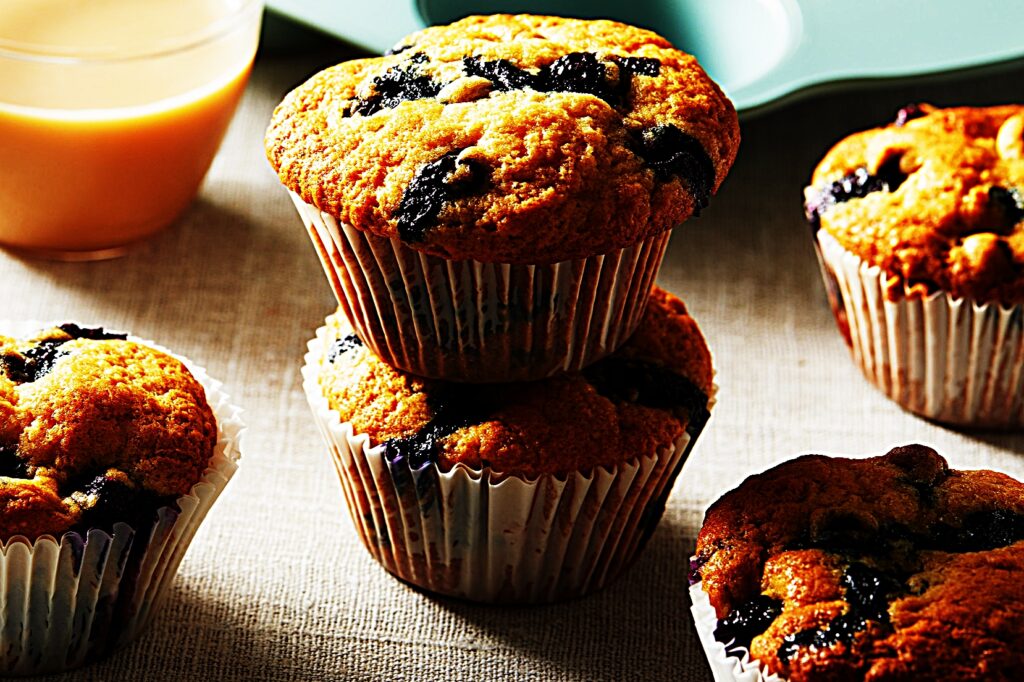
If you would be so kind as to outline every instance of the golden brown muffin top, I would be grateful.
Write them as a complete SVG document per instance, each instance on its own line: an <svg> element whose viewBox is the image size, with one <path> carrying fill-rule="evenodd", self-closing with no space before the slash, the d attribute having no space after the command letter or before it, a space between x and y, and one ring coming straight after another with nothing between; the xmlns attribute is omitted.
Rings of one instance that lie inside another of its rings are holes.
<svg viewBox="0 0 1024 682"><path fill-rule="evenodd" d="M284 184L310 204L352 226L383 237L397 237L413 248L451 259L515 263L549 263L609 252L673 227L700 210L722 182L735 157L740 137L735 108L692 58L655 33L619 23L524 15L471 16L448 26L431 27L404 38L392 55L346 62L320 72L290 93L275 111L265 141L268 158Z"/></svg>
<svg viewBox="0 0 1024 682"><path fill-rule="evenodd" d="M671 446L686 430L696 433L704 425L712 382L711 356L697 326L677 297L655 288L639 329L619 351L579 373L567 374L536 382L504 384L462 384L424 379L392 368L377 358L355 336L340 314L328 318L333 340L323 358L319 380L330 406L359 433L367 433L374 444L385 444L385 455L394 461L404 458L416 469L435 461L444 471L461 462L476 471L488 466L492 471L533 478L542 474L559 474L610 467Z"/></svg>
<svg viewBox="0 0 1024 682"><path fill-rule="evenodd" d="M995 471L950 471L945 460L928 447L913 445L895 449L883 456L859 460L811 455L798 458L751 477L710 507L698 537L696 566L703 586L720 618L716 638L746 648L770 670L790 680L1010 680L1024 664L1024 594L1018 582L1024 571L1024 484Z"/></svg>
<svg viewBox="0 0 1024 682"><path fill-rule="evenodd" d="M916 105L902 109L895 123L851 135L832 148L817 167L805 195L808 216L814 226L826 230L846 249L893 276L894 296L905 291L918 296L938 290L980 302L998 301L1008 305L1024 302L1024 105L1009 105L981 108L936 109L928 105Z"/></svg>
<svg viewBox="0 0 1024 682"><path fill-rule="evenodd" d="M20 533L31 538L44 534L57 535L74 527L88 528L133 519L138 506L186 494L202 476L216 444L216 423L202 387L180 361L158 350L126 340L124 336L70 324L44 331L25 341L0 336L0 527L3 540Z"/></svg>

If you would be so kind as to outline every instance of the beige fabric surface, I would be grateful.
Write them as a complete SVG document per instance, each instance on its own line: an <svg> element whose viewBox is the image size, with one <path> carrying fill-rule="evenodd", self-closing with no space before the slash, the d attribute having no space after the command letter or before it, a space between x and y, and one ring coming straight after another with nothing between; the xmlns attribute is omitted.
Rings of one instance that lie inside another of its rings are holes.
<svg viewBox="0 0 1024 682"><path fill-rule="evenodd" d="M72 319L127 329L168 346L206 366L245 410L250 429L239 472L198 533L163 611L143 638L106 661L69 675L66 679L339 680L710 680L688 613L685 565L705 506L748 474L801 452L880 454L892 445L916 441L934 445L959 468L993 467L1024 478L1024 437L1011 434L967 434L938 427L902 412L863 380L849 358L828 311L801 209L801 186L827 145L851 130L888 119L903 102L927 99L940 104L1002 102L1018 94L1024 68L902 85L889 84L813 98L746 121L738 164L720 194L700 218L676 231L659 282L686 299L715 353L720 391L711 422L676 485L665 517L638 564L606 591L575 602L540 608L490 608L432 598L401 584L373 563L356 538L333 471L301 394L299 369L306 341L332 307L332 296L294 209L265 161L260 140L271 109L284 92L312 71L345 55L341 47L308 54L265 55L198 200L174 227L119 260L90 264L64 264L25 259L0 251L0 318Z"/></svg>

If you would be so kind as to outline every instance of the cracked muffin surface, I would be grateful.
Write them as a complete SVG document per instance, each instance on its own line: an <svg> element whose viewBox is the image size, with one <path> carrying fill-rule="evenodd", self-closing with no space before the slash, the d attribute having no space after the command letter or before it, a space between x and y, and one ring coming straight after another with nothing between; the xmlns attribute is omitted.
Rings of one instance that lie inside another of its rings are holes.
<svg viewBox="0 0 1024 682"><path fill-rule="evenodd" d="M321 72L291 92L276 109L265 140L267 155L284 184L308 203L358 229L384 237L397 237L413 248L446 258L513 263L548 263L591 256L627 246L675 226L700 210L720 185L736 155L740 135L734 107L694 60L654 33L610 21L591 21L522 15L469 17L448 26L432 27L406 37L388 56L345 62Z"/></svg>
<svg viewBox="0 0 1024 682"><path fill-rule="evenodd" d="M805 209L814 229L823 229L847 250L892 276L890 295L927 295L939 289L960 298L1014 305L1024 302L1024 105L937 109L928 105L912 105L902 109L890 125L853 134L836 144L817 166L805 194Z"/></svg>
<svg viewBox="0 0 1024 682"><path fill-rule="evenodd" d="M26 341L0 336L0 525L5 539L19 534L34 538L44 534L59 535L69 529L109 528L116 521L130 522L188 492L204 473L216 443L217 424L202 387L180 361L152 347L126 340L125 335L69 324L43 331Z"/></svg>
<svg viewBox="0 0 1024 682"><path fill-rule="evenodd" d="M686 432L699 432L708 416L708 395L712 388L711 358L702 334L680 299L656 288L638 330L620 350L583 371L534 382L503 384L464 384L424 379L392 368L367 349L338 314L328 321L334 338L322 361L319 382L330 406L359 433L367 433L374 444L385 444L385 456L394 461L405 458L415 469L435 462L443 471L461 463L477 470L487 466L496 472L532 477L609 467L672 445Z"/></svg>
<svg viewBox="0 0 1024 682"><path fill-rule="evenodd" d="M695 569L720 621L714 635L731 649L746 648L772 672L791 680L1011 680L1024 664L1024 595L1018 585L1024 566L1024 484L996 471L952 471L942 457L925 446L912 445L894 449L884 456L857 460L816 455L803 456L751 477L710 507L698 537Z"/></svg>

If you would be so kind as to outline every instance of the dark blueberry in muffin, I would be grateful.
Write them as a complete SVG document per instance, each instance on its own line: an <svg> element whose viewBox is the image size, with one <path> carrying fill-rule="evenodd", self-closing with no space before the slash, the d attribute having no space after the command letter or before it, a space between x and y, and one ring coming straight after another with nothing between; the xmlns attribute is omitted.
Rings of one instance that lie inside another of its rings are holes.
<svg viewBox="0 0 1024 682"><path fill-rule="evenodd" d="M1024 194L1018 188L1008 188L997 186L991 186L988 192L988 199L993 221L992 225L985 227L996 232L1008 233L1018 223L1024 219Z"/></svg>
<svg viewBox="0 0 1024 682"><path fill-rule="evenodd" d="M857 611L852 611L840 615L830 621L826 628L804 630L785 637L778 651L778 658L785 663L803 648L811 648L818 650L831 647L838 643L851 641L856 634L864 630L867 626L867 620Z"/></svg>
<svg viewBox="0 0 1024 682"><path fill-rule="evenodd" d="M452 422L444 423L435 420L415 434L410 436L388 440L385 444L385 457L393 464L407 463L410 468L417 470L436 461L440 440L454 432L462 426Z"/></svg>
<svg viewBox="0 0 1024 682"><path fill-rule="evenodd" d="M852 563L846 569L841 582L845 589L845 596L852 609L873 620L888 621L888 613L889 595L901 592L901 585L892 578L881 572L862 563Z"/></svg>
<svg viewBox="0 0 1024 682"><path fill-rule="evenodd" d="M51 371L58 358L62 355L61 347L68 339L47 339L39 342L34 346L20 354L12 352L0 357L0 361L8 378L17 383L34 382Z"/></svg>
<svg viewBox="0 0 1024 682"><path fill-rule="evenodd" d="M825 627L804 630L785 637L778 653L780 660L787 661L803 647L812 647L816 649L828 648L838 643L851 641L856 634L866 629L868 622L889 623L888 609L890 596L904 591L900 583L887 575L862 563L852 563L846 569L841 581L845 589L845 597L850 609L829 621Z"/></svg>
<svg viewBox="0 0 1024 682"><path fill-rule="evenodd" d="M753 638L765 631L782 611L782 602L766 595L758 595L733 609L725 618L719 620L713 635L717 641L728 644L727 651L732 652L739 648L748 648Z"/></svg>
<svg viewBox="0 0 1024 682"><path fill-rule="evenodd" d="M126 521L133 518L137 510L136 505L141 497L135 487L129 484L103 474L95 477L84 486L81 492L73 494L72 498L79 502L82 512L80 523L83 527L97 527L108 528L118 521Z"/></svg>
<svg viewBox="0 0 1024 682"><path fill-rule="evenodd" d="M405 191L396 213L399 234L402 240L408 242L422 241L426 230L432 226L446 202L465 196L480 189L486 177L486 169L478 162L471 160L459 160L458 156L462 150L453 150L422 167Z"/></svg>
<svg viewBox="0 0 1024 682"><path fill-rule="evenodd" d="M488 79L495 90L502 91L518 90L536 86L536 76L516 66L509 61L504 59L486 61L478 57L468 57L463 60L463 68L467 76L474 76Z"/></svg>
<svg viewBox="0 0 1024 682"><path fill-rule="evenodd" d="M460 429L474 424L477 420L472 417L448 413L441 413L414 435L402 438L396 438L385 442L385 457L394 464L407 461L409 467L415 470L436 462L440 441Z"/></svg>
<svg viewBox="0 0 1024 682"><path fill-rule="evenodd" d="M57 327L72 339L58 338L41 340L34 346L21 353L9 352L0 357L0 367L9 379L17 383L34 382L51 371L55 363L64 353L61 347L70 340L79 338L91 340L118 339L123 340L127 338L127 334L111 333L100 327L95 328L81 327L72 323L66 323Z"/></svg>
<svg viewBox="0 0 1024 682"><path fill-rule="evenodd" d="M901 127L911 120L925 116L927 112L922 109L918 104L909 104L898 110L894 124L897 127Z"/></svg>
<svg viewBox="0 0 1024 682"><path fill-rule="evenodd" d="M124 522L137 528L161 506L173 503L173 496L162 497L108 473L104 473L90 478L86 476L84 484L79 482L80 490L73 492L70 496L80 507L82 511L78 526L83 529L98 528L110 530L115 522Z"/></svg>
<svg viewBox="0 0 1024 682"><path fill-rule="evenodd" d="M805 207L806 217L813 227L817 227L820 215L833 206L853 199L865 197L874 192L885 191L894 192L907 177L899 170L899 156L893 156L881 165L877 174L870 174L867 169L862 167L836 181L818 189L816 197L808 201Z"/></svg>
<svg viewBox="0 0 1024 682"><path fill-rule="evenodd" d="M364 345L360 338L353 333L335 341L328 350L326 358L329 363L333 363L338 357L353 349Z"/></svg>
<svg viewBox="0 0 1024 682"><path fill-rule="evenodd" d="M710 158L698 140L671 124L648 127L640 133L637 152L660 179L667 179L673 176L679 176L688 184L697 206L695 214L708 203L715 178L715 168Z"/></svg>
<svg viewBox="0 0 1024 682"><path fill-rule="evenodd" d="M621 57L616 60L621 68L632 74L650 77L658 76L660 72L660 61L654 58L636 57Z"/></svg>
<svg viewBox="0 0 1024 682"><path fill-rule="evenodd" d="M607 80L606 68L593 53L583 52L576 52L562 56L547 66L538 76L538 89L548 92L570 92L591 94L613 104L616 98Z"/></svg>
<svg viewBox="0 0 1024 682"><path fill-rule="evenodd" d="M413 435L389 440L385 442L385 457L394 464L404 461L413 469L419 469L428 464L436 462L441 440L460 429L484 422L492 409L487 404L480 402L480 395L474 391L463 391L457 386L451 386L447 390L439 389L429 397L429 403L434 415L430 422Z"/></svg>
<svg viewBox="0 0 1024 682"><path fill-rule="evenodd" d="M410 58L405 65L391 67L383 74L373 79L374 93L364 99L353 100L350 109L350 113L368 116L383 110L397 107L401 102L432 97L436 96L441 89L442 85L420 71L420 65L426 61L426 56L420 53Z"/></svg>
<svg viewBox="0 0 1024 682"><path fill-rule="evenodd" d="M524 70L507 60L486 61L478 57L466 57L463 62L465 75L487 78L492 82L494 89L501 91L519 90L528 88L543 92L570 92L590 94L602 99L613 106L620 106L629 84L628 74L655 76L660 73L660 61L652 58L625 57L614 59L627 75L616 84L609 83L607 68L592 52L575 52L560 57L536 73Z"/></svg>

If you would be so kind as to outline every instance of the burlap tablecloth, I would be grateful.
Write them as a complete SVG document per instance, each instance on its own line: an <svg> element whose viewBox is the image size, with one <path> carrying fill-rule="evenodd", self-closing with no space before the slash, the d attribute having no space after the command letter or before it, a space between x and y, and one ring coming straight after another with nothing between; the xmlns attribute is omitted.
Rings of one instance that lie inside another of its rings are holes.
<svg viewBox="0 0 1024 682"><path fill-rule="evenodd" d="M952 81L918 80L912 86L888 84L803 101L745 121L739 161L722 190L702 216L676 231L659 282L687 300L715 355L720 393L712 420L673 491L665 517L642 557L619 581L603 592L572 603L540 608L489 608L429 597L393 579L369 558L352 529L333 470L301 393L299 370L306 341L332 307L332 296L294 209L265 161L261 141L270 112L285 91L321 66L346 56L344 47L319 44L315 51L262 54L245 100L198 200L174 227L119 260L89 264L64 264L24 259L0 252L0 318L75 319L132 331L160 342L208 367L246 410L250 430L239 472L209 516L190 549L164 609L141 640L105 661L72 674L66 679L335 680L710 680L688 614L685 565L706 505L749 474L800 452L879 454L895 444L917 441L935 446L958 467L992 467L1024 478L1024 438L1018 435L968 434L941 428L904 413L864 381L849 359L826 304L801 207L801 189L815 162L832 142L854 129L885 121L907 100L942 104L1002 102L1019 95L1024 69L1017 65L994 75L961 74Z"/></svg>

